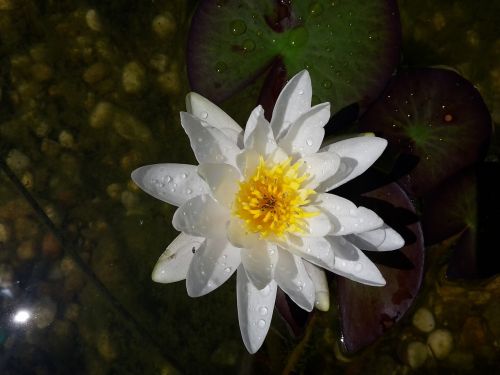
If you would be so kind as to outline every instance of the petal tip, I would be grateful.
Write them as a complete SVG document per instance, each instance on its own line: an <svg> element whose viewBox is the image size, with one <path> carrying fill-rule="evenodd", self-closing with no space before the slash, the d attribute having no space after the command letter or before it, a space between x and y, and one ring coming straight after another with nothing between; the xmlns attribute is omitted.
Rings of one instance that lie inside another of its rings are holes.
<svg viewBox="0 0 500 375"><path fill-rule="evenodd" d="M316 294L315 307L320 311L321 311L325 312L329 310L330 304L329 293L325 292L317 292Z"/></svg>

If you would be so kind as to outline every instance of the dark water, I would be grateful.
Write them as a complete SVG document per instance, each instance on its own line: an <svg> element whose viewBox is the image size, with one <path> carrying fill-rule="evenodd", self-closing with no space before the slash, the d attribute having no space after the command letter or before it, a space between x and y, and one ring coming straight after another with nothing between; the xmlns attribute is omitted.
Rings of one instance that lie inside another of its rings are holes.
<svg viewBox="0 0 500 375"><path fill-rule="evenodd" d="M178 112L184 109L184 95L189 91L185 68L185 40L195 1L62 1L0 0L0 155L2 159L0 182L0 374L134 374L286 372L295 368L297 372L398 374L413 373L494 373L500 363L500 278L471 282L447 282L442 275L452 242L428 250L427 271L421 295L406 317L374 346L354 357L345 357L338 349L337 309L315 315L302 342L291 338L283 322L276 316L261 353L251 357L244 349L238 329L234 280L201 299L188 298L183 283L164 285L152 283L150 273L161 252L176 234L170 223L174 208L142 194L128 177L137 166L158 162L195 162L187 138L179 125ZM497 125L500 119L500 42L497 31L498 7L492 2L442 1L400 2L403 31L402 65L421 66L446 65L458 70L479 88ZM424 343L424 363L415 371L409 356L422 353L422 346L414 345L438 338L451 347L442 356L428 353ZM431 333L417 329L412 322L419 307L417 317L429 311L436 324ZM151 26L160 19L160 27Z"/></svg>

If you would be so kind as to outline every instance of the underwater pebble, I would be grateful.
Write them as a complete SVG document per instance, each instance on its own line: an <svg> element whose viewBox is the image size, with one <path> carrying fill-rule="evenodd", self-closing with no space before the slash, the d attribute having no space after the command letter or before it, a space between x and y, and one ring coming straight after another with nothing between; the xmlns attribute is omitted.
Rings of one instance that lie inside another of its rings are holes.
<svg viewBox="0 0 500 375"><path fill-rule="evenodd" d="M9 264L1 263L0 264L0 288L9 288L12 286L14 277L14 273L11 266Z"/></svg>
<svg viewBox="0 0 500 375"><path fill-rule="evenodd" d="M428 336L427 343L431 350L435 358L439 359L443 359L447 357L450 353L453 347L453 339L452 335L449 330L441 329L437 329Z"/></svg>
<svg viewBox="0 0 500 375"><path fill-rule="evenodd" d="M39 231L38 224L37 222L30 219L26 217L19 217L15 220L14 225L16 238L21 241L27 239L31 239L37 236Z"/></svg>
<svg viewBox="0 0 500 375"><path fill-rule="evenodd" d="M86 69L83 74L83 80L87 83L91 85L97 83L107 77L108 71L107 65L101 62L96 62L98 63L93 64Z"/></svg>
<svg viewBox="0 0 500 375"><path fill-rule="evenodd" d="M112 121L114 112L113 105L108 102L99 102L95 107L91 114L89 119L90 121L90 126L94 128L99 128L103 127Z"/></svg>
<svg viewBox="0 0 500 375"><path fill-rule="evenodd" d="M76 303L70 303L66 308L64 315L65 319L75 322L78 320L80 313L80 305Z"/></svg>
<svg viewBox="0 0 500 375"><path fill-rule="evenodd" d="M130 93L137 93L141 91L144 87L145 82L146 78L146 73L143 67L137 62L133 61L125 65L123 69L122 76L122 85L125 92Z"/></svg>
<svg viewBox="0 0 500 375"><path fill-rule="evenodd" d="M40 121L37 125L34 130L36 135L40 138L42 138L48 135L50 128L49 124L45 121Z"/></svg>
<svg viewBox="0 0 500 375"><path fill-rule="evenodd" d="M433 314L428 309L424 308L419 308L413 316L412 322L415 327L422 332L428 333L435 329L435 320Z"/></svg>
<svg viewBox="0 0 500 375"><path fill-rule="evenodd" d="M161 73L165 71L169 63L169 59L167 55L163 54L156 54L151 57L151 58L149 62L150 66L157 71Z"/></svg>
<svg viewBox="0 0 500 375"><path fill-rule="evenodd" d="M97 342L97 348L100 355L107 361L112 361L118 356L117 350L115 346L111 340L109 333L106 331L102 332L98 335Z"/></svg>
<svg viewBox="0 0 500 375"><path fill-rule="evenodd" d="M11 230L9 226L3 223L0 223L0 243L4 243L10 240Z"/></svg>
<svg viewBox="0 0 500 375"><path fill-rule="evenodd" d="M55 258L59 256L61 252L61 247L59 243L52 233L46 233L43 238L42 241L42 254L47 257L51 258Z"/></svg>
<svg viewBox="0 0 500 375"><path fill-rule="evenodd" d="M92 30L98 32L102 30L102 27L100 19L95 9L90 9L86 12L85 17L85 19L88 27Z"/></svg>
<svg viewBox="0 0 500 375"><path fill-rule="evenodd" d="M32 59L36 62L46 62L48 58L48 50L46 45L42 43L40 43L30 48L29 53Z"/></svg>
<svg viewBox="0 0 500 375"><path fill-rule="evenodd" d="M160 87L165 93L170 94L175 94L179 93L181 88L181 84L178 73L173 71L170 71L159 75L158 80Z"/></svg>
<svg viewBox="0 0 500 375"><path fill-rule="evenodd" d="M13 171L18 173L23 171L29 167L30 165L30 160L25 154L20 151L16 149L12 149L8 154L6 158L6 162L7 164Z"/></svg>
<svg viewBox="0 0 500 375"><path fill-rule="evenodd" d="M429 350L427 346L423 342L413 341L408 344L406 350L406 361L409 366L414 369L421 367L427 359Z"/></svg>
<svg viewBox="0 0 500 375"><path fill-rule="evenodd" d="M33 241L29 240L25 241L24 241L17 247L16 252L18 259L25 261L32 260L36 255L36 250Z"/></svg>
<svg viewBox="0 0 500 375"><path fill-rule="evenodd" d="M34 312L33 314L35 323L38 328L41 329L45 328L52 324L56 315L57 311L57 306L55 302L51 299L47 297L45 297L35 305Z"/></svg>
<svg viewBox="0 0 500 375"><path fill-rule="evenodd" d="M151 133L149 129L145 125L130 114L124 111L116 112L113 121L113 127L120 136L128 140L135 141L140 141L145 142L149 141L151 137Z"/></svg>
<svg viewBox="0 0 500 375"><path fill-rule="evenodd" d="M171 13L166 13L158 15L153 19L152 24L152 29L157 36L161 38L166 38L170 36L175 33L176 27L176 22L174 17Z"/></svg>
<svg viewBox="0 0 500 375"><path fill-rule="evenodd" d="M127 210L128 211L133 211L139 204L139 202L137 196L133 193L129 191L123 191L121 195L121 201L123 205Z"/></svg>
<svg viewBox="0 0 500 375"><path fill-rule="evenodd" d="M64 130L59 133L59 137L58 137L60 145L66 148L73 148L75 144L73 135L69 132L65 130Z"/></svg>
<svg viewBox="0 0 500 375"><path fill-rule="evenodd" d="M41 63L37 63L32 66L31 70L32 76L34 80L39 82L43 82L47 81L51 79L53 75L53 71L51 67L46 64Z"/></svg>
<svg viewBox="0 0 500 375"><path fill-rule="evenodd" d="M24 172L22 176L21 177L21 182L24 187L29 190L30 190L33 188L34 182L34 177L32 173L30 172Z"/></svg>
<svg viewBox="0 0 500 375"><path fill-rule="evenodd" d="M120 199L122 190L123 190L120 184L116 183L114 183L107 186L106 191L108 195L111 199L116 200Z"/></svg>
<svg viewBox="0 0 500 375"><path fill-rule="evenodd" d="M45 213L54 224L59 225L61 224L62 220L60 212L51 204L47 204L43 206L43 209Z"/></svg>

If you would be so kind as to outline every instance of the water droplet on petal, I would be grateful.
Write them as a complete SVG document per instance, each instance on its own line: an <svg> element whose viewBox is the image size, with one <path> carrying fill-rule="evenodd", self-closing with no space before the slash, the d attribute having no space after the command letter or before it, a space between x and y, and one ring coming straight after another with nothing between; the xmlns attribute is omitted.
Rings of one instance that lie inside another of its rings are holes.
<svg viewBox="0 0 500 375"><path fill-rule="evenodd" d="M172 177L167 175L166 178L166 182L169 183L172 181Z"/></svg>
<svg viewBox="0 0 500 375"><path fill-rule="evenodd" d="M243 45L242 45L245 52L250 52L254 50L255 48L255 43L254 41L250 39L246 39L243 43Z"/></svg>
<svg viewBox="0 0 500 375"><path fill-rule="evenodd" d="M200 116L202 119L207 119L208 115L208 113L206 112L202 112L201 111Z"/></svg>
<svg viewBox="0 0 500 375"><path fill-rule="evenodd" d="M201 143L203 140L204 139L200 137L196 139L198 140L197 141Z"/></svg>
<svg viewBox="0 0 500 375"><path fill-rule="evenodd" d="M227 267L223 270L227 273L230 273L232 269L231 267Z"/></svg>
<svg viewBox="0 0 500 375"><path fill-rule="evenodd" d="M359 272L363 269L363 265L360 263L356 263L355 268L354 266L354 270L355 272Z"/></svg>
<svg viewBox="0 0 500 375"><path fill-rule="evenodd" d="M187 190L186 188L186 192L188 195L192 194L192 191L189 187Z"/></svg>
<svg viewBox="0 0 500 375"><path fill-rule="evenodd" d="M245 22L241 20L236 20L232 22L231 21L230 27L231 33L234 35L240 35L246 32L247 27Z"/></svg>
<svg viewBox="0 0 500 375"><path fill-rule="evenodd" d="M266 324L266 321L262 319L261 318L258 322L258 326L262 328L264 328Z"/></svg>
<svg viewBox="0 0 500 375"><path fill-rule="evenodd" d="M259 314L265 316L263 315L267 315L268 311L268 308L264 306L263 306L259 308Z"/></svg>
<svg viewBox="0 0 500 375"><path fill-rule="evenodd" d="M306 143L308 146L312 146L313 142L312 139L308 139L307 138Z"/></svg>

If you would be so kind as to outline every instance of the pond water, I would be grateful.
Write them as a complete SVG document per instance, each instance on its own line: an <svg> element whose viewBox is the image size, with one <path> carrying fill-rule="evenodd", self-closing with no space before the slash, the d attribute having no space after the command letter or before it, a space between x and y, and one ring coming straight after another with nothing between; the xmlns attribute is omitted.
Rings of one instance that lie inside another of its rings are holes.
<svg viewBox="0 0 500 375"><path fill-rule="evenodd" d="M174 207L149 198L130 180L130 172L141 165L164 162L195 163L192 151L179 120L179 111L185 110L185 94L189 92L185 59L188 28L197 1L53 0L0 0L0 277L0 374L75 374L274 373L347 373L351 374L462 373L495 373L500 367L500 277L471 281L447 281L444 274L454 239L427 249L426 270L420 295L403 319L377 342L359 354L349 356L340 351L338 311L334 303L328 313L315 312L302 338L291 337L284 322L275 314L266 342L258 354L248 354L241 340L236 309L235 277L204 298L188 298L183 282L165 285L151 281L151 271L159 256L176 235L171 223ZM497 125L500 119L500 41L495 23L500 15L499 5L489 1L403 1L399 2L403 32L402 66L449 65L478 87ZM488 160L498 163L498 143L495 139ZM227 109L231 114L250 113L229 102Z"/></svg>

